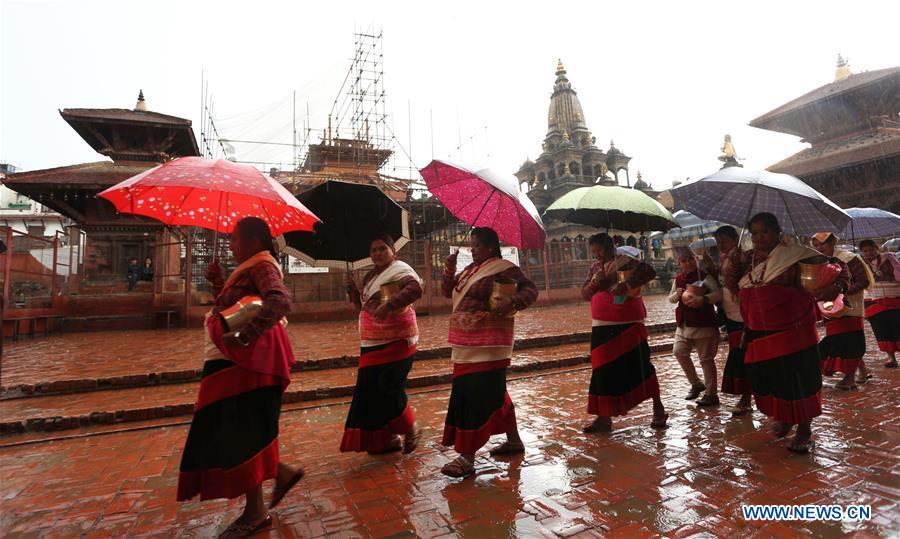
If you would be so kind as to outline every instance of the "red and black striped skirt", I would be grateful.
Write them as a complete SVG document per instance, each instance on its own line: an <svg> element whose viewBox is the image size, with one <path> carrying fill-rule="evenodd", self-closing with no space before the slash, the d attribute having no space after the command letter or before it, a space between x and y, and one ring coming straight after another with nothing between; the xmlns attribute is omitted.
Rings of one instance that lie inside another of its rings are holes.
<svg viewBox="0 0 900 539"><path fill-rule="evenodd" d="M821 371L818 347L818 335L811 316L808 322L804 322L800 327L782 331L768 331L745 329L745 366L758 409L765 414L779 421L790 424L804 423L822 414Z"/></svg>
<svg viewBox="0 0 900 539"><path fill-rule="evenodd" d="M869 321L881 351L886 352L900 352L900 298L883 298L865 301L865 316Z"/></svg>
<svg viewBox="0 0 900 539"><path fill-rule="evenodd" d="M259 486L263 481L276 477L279 459L278 442L278 425L284 384L282 378L269 374L263 374L245 369L228 360L220 359L205 362L194 414L181 460L177 497L179 501L189 500L199 493L201 500L220 498L235 498Z"/></svg>
<svg viewBox="0 0 900 539"><path fill-rule="evenodd" d="M863 318L856 316L847 316L831 320L826 319L824 323L826 335L819 343L819 351L822 362L822 374L828 376L838 372L846 374L854 373L859 366L866 351L866 347Z"/></svg>
<svg viewBox="0 0 900 539"><path fill-rule="evenodd" d="M725 326L728 337L729 349L723 373L722 386L721 391L728 394L739 395L749 394L751 391L751 383L747 376L744 361L744 351L741 345L744 327L743 323L731 320L726 318Z"/></svg>
<svg viewBox="0 0 900 539"><path fill-rule="evenodd" d="M389 448L395 436L410 433L415 419L409 406L405 387L407 378L412 366L416 347L408 345L404 339L384 345L361 348L357 380L340 447L341 451L380 453Z"/></svg>
<svg viewBox="0 0 900 539"><path fill-rule="evenodd" d="M442 443L446 447L452 446L459 454L472 454L487 443L491 435L507 433L516 423L514 407L506 388L506 370L510 363L510 359L477 363L454 363L453 368L453 379Z"/></svg>
<svg viewBox="0 0 900 539"><path fill-rule="evenodd" d="M592 327L591 346L592 375L589 388L588 413L604 417L623 415L643 401L647 399L659 396L660 392L655 369L650 360L650 352L647 329L642 323L618 324Z"/></svg>

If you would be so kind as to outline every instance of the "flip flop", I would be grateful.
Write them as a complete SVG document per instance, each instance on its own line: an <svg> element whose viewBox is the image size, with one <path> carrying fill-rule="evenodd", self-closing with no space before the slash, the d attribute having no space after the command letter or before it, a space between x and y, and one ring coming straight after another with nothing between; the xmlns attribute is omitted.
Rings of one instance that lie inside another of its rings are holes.
<svg viewBox="0 0 900 539"><path fill-rule="evenodd" d="M793 442L787 446L787 449L792 452L799 454L807 454L811 451L814 446L814 442L812 439L808 439L803 442Z"/></svg>
<svg viewBox="0 0 900 539"><path fill-rule="evenodd" d="M843 381L834 385L834 388L845 391L849 391L857 389L857 385L852 382L843 382Z"/></svg>
<svg viewBox="0 0 900 539"><path fill-rule="evenodd" d="M884 364L884 367L889 368L898 368L898 365L900 365L897 361L889 361Z"/></svg>
<svg viewBox="0 0 900 539"><path fill-rule="evenodd" d="M514 443L507 441L492 449L489 452L490 456L507 455L523 453L525 449L523 442Z"/></svg>
<svg viewBox="0 0 900 539"><path fill-rule="evenodd" d="M612 428L612 423L610 418L607 418L605 422L601 422L595 421L590 424L584 426L582 430L586 433L611 432Z"/></svg>
<svg viewBox="0 0 900 539"><path fill-rule="evenodd" d="M862 384L873 378L873 376L870 372L865 375L861 375L857 376L855 380L857 384Z"/></svg>
<svg viewBox="0 0 900 539"><path fill-rule="evenodd" d="M421 436L422 430L418 425L414 425L414 429L412 433L405 436L403 442L402 453L407 454L411 453L417 448L419 440Z"/></svg>
<svg viewBox="0 0 900 539"><path fill-rule="evenodd" d="M304 477L305 473L303 469L298 468L294 475L283 485L276 484L275 488L273 489L272 498L268 507L271 509L275 508L290 490L294 486Z"/></svg>
<svg viewBox="0 0 900 539"><path fill-rule="evenodd" d="M460 455L454 460L449 462L442 467L441 472L445 475L456 478L462 478L474 474L475 471L473 463L468 461L467 459Z"/></svg>
<svg viewBox="0 0 900 539"><path fill-rule="evenodd" d="M727 411L731 413L732 417L737 417L741 416L746 415L752 412L753 410L751 406L740 406L736 405L728 407Z"/></svg>
<svg viewBox="0 0 900 539"><path fill-rule="evenodd" d="M261 522L256 524L242 523L233 523L224 531L218 536L218 539L239 539L250 536L272 525L273 520L271 515L267 515Z"/></svg>

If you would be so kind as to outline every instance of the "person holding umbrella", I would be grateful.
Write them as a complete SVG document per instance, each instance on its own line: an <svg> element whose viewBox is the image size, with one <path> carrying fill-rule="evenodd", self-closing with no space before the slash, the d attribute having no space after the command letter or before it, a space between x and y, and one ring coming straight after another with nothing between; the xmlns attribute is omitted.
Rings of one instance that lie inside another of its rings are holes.
<svg viewBox="0 0 900 539"><path fill-rule="evenodd" d="M871 376L863 362L866 349L864 326L864 309L863 300L864 292L874 281L871 271L859 256L847 251L837 248L837 237L831 232L820 232L812 236L811 245L825 256L830 258L835 257L846 265L851 277L849 286L845 292L842 301L844 307L840 313L833 313L821 306L826 333L825 337L820 343L820 352L823 363L822 368L823 375L830 376L837 372L844 373L844 378L833 387L837 389L850 390L855 388L854 375L860 370L856 382L864 383Z"/></svg>
<svg viewBox="0 0 900 539"><path fill-rule="evenodd" d="M262 481L276 479L269 508L275 507L289 490L303 477L303 470L280 462L278 447L278 423L283 392L290 382L290 373L294 358L289 339L282 320L291 308L290 295L285 286L268 225L261 218L247 217L238 222L231 237L230 247L238 266L226 280L218 263L214 262L205 274L217 293L215 304L207 316L203 374L194 414L182 456L177 494L178 501L188 500L199 494L202 499L246 497L244 512L220 536L227 538L244 537L270 525L272 520L263 501ZM230 327L224 317L228 308L249 301L248 295L261 300L261 307L254 317L238 328Z"/></svg>
<svg viewBox="0 0 900 539"><path fill-rule="evenodd" d="M491 455L524 453L524 446L518 431L514 407L506 388L506 369L510 364L514 340L514 313L530 306L538 297L536 286L512 263L501 258L499 237L492 228L476 227L471 232L471 249L473 261L457 276L456 271L457 252L449 255L445 261L441 292L452 300L453 309L451 314L448 340L452 348L453 379L442 445L455 448L460 456L443 466L442 473L452 477L464 477L474 473L474 455L492 435L506 433L507 441L489 451ZM510 295L495 294L496 285L512 288Z"/></svg>
<svg viewBox="0 0 900 539"><path fill-rule="evenodd" d="M811 446L811 422L822 412L821 373L816 325L815 301L830 301L847 290L850 280L846 267L826 267L822 272L826 277L815 283L816 291L808 291L801 283L801 262L811 262L822 256L810 248L782 240L780 223L772 213L755 214L747 224L754 248L743 252L736 250L731 253L725 280L726 287L734 294L738 294L744 323L745 363L758 409L775 420L773 431L776 438L784 438L796 424L797 432L787 449L800 453L808 453Z"/></svg>
<svg viewBox="0 0 900 539"><path fill-rule="evenodd" d="M357 380L340 447L340 451L366 451L372 455L401 450L407 454L416 449L420 433L405 393L406 378L411 369L419 336L415 310L410 305L423 295L422 280L409 265L395 258L394 239L389 235L381 232L370 243L370 256L375 267L364 276L362 290L347 272L347 283L350 300L359 310L359 330L361 347ZM393 288L397 291L392 297L386 297L386 291Z"/></svg>
<svg viewBox="0 0 900 539"><path fill-rule="evenodd" d="M875 242L871 240L864 240L858 244L866 263L873 275L874 285L866 291L865 304L865 316L869 321L881 351L885 352L888 358L884 366L888 368L898 368L896 355L900 350L900 261L890 253L880 253Z"/></svg>
<svg viewBox="0 0 900 539"><path fill-rule="evenodd" d="M582 298L591 303L592 330L591 345L592 376L589 388L588 413L598 417L582 429L587 433L608 432L612 429L611 417L624 414L648 398L652 399L654 412L651 428L664 428L668 417L661 400L655 368L650 361L650 349L647 341L648 335L644 322L647 310L640 296L629 294L629 290L638 289L655 278L655 272L652 267L631 257L616 253L614 239L607 234L601 233L592 236L589 240L591 251L595 258L582 289Z"/></svg>

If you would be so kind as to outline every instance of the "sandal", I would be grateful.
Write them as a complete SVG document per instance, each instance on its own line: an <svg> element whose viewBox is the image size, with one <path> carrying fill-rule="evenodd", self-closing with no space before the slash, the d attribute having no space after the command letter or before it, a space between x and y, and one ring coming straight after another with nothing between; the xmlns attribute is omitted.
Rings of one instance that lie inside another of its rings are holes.
<svg viewBox="0 0 900 539"><path fill-rule="evenodd" d="M848 391L852 390L857 389L857 385L852 381L841 381L834 385L834 388L839 390Z"/></svg>
<svg viewBox="0 0 900 539"><path fill-rule="evenodd" d="M218 537L220 539L239 539L251 536L255 533L271 526L273 520L271 515L267 515L261 522L254 524L240 522L240 518L227 527Z"/></svg>
<svg viewBox="0 0 900 539"><path fill-rule="evenodd" d="M716 406L720 405L720 400L718 395L712 395L707 393L702 397L694 403L699 407Z"/></svg>
<svg viewBox="0 0 900 539"><path fill-rule="evenodd" d="M611 432L612 426L611 418L607 417L603 422L599 417L595 421L583 427L583 432L586 433Z"/></svg>
<svg viewBox="0 0 900 539"><path fill-rule="evenodd" d="M791 445L786 446L789 451L799 454L808 454L814 446L814 442L810 437L805 440L799 441L792 441Z"/></svg>
<svg viewBox="0 0 900 539"><path fill-rule="evenodd" d="M468 461L466 458L460 455L454 460L449 462L442 467L441 472L445 475L456 478L462 478L474 474L475 471L473 463Z"/></svg>
<svg viewBox="0 0 900 539"><path fill-rule="evenodd" d="M289 491L304 477L305 473L303 469L298 468L292 477L283 485L276 484L272 494L272 498L268 507L271 509L275 508Z"/></svg>
<svg viewBox="0 0 900 539"><path fill-rule="evenodd" d="M403 454L408 454L413 452L417 448L419 440L421 436L422 430L416 423L413 426L412 432L406 435L403 442L402 451Z"/></svg>
<svg viewBox="0 0 900 539"><path fill-rule="evenodd" d="M667 420L669 415L666 413L661 416L654 415L649 427L656 429L662 429L667 428Z"/></svg>
<svg viewBox="0 0 900 539"><path fill-rule="evenodd" d="M753 409L751 406L736 405L734 406L728 406L727 411L731 413L732 417L737 417L745 415L751 413Z"/></svg>
<svg viewBox="0 0 900 539"><path fill-rule="evenodd" d="M869 380L873 378L873 376L870 372L865 374L858 374L855 380L856 384L863 384L867 382Z"/></svg>
<svg viewBox="0 0 900 539"><path fill-rule="evenodd" d="M898 365L900 365L897 360L893 360L886 362L883 367L890 368L898 368Z"/></svg>
<svg viewBox="0 0 900 539"><path fill-rule="evenodd" d="M523 442L513 442L507 441L490 450L489 453L491 456L506 455L524 453L525 449Z"/></svg>

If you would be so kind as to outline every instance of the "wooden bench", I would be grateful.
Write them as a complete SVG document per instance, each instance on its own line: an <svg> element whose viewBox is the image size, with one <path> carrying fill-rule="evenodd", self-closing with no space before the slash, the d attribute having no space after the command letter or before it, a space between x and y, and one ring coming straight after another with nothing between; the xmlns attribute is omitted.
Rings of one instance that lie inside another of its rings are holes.
<svg viewBox="0 0 900 539"><path fill-rule="evenodd" d="M13 329L12 340L17 341L21 333L19 329L22 321L26 321L28 326L28 332L24 335L35 336L37 331L37 324L38 320L44 320L43 332L43 336L48 336L50 332L51 321L59 321L53 325L58 331L62 332L62 323L63 315L35 315L30 316L6 319L13 323Z"/></svg>
<svg viewBox="0 0 900 539"><path fill-rule="evenodd" d="M171 328L172 317L175 316L177 318L179 311L175 310L155 310L150 314L153 318L152 322L154 330L157 326L157 322L163 314L165 317L167 330Z"/></svg>

